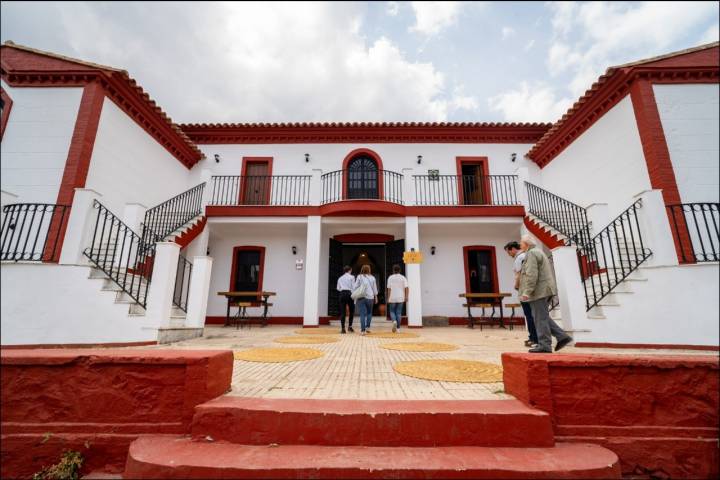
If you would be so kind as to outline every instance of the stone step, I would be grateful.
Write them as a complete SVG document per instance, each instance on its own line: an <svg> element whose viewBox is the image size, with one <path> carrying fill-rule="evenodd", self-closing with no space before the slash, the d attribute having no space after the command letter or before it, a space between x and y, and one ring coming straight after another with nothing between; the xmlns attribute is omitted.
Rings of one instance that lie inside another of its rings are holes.
<svg viewBox="0 0 720 480"><path fill-rule="evenodd" d="M528 407L516 400L454 401L412 400L403 401L357 400L279 399L247 398L224 396L197 406L192 426L192 435L243 444L291 444L425 447L454 445L459 446L526 446L541 447L552 446L554 441L550 418L545 412Z"/></svg>
<svg viewBox="0 0 720 480"><path fill-rule="evenodd" d="M291 478L297 479L378 478L445 478L449 479L556 478L621 478L619 459L615 453L598 445L576 443L540 448L482 447L379 447L292 445L240 445L221 442L193 441L187 438L162 436L142 436L130 445L124 479L182 478L187 479L212 478Z"/></svg>

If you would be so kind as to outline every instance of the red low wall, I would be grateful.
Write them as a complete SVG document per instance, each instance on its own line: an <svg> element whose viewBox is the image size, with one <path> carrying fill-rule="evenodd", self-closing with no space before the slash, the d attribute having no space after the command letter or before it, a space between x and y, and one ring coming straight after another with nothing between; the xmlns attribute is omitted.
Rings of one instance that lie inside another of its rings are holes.
<svg viewBox="0 0 720 480"><path fill-rule="evenodd" d="M0 351L1 405L0 475L4 478L29 477L43 467L57 462L65 449L80 451L85 458L84 473L96 470L123 472L129 444L142 433L173 434L189 432L195 406L225 393L230 389L233 357L230 351L173 350L85 349L61 350L49 349Z"/></svg>
<svg viewBox="0 0 720 480"><path fill-rule="evenodd" d="M718 478L718 428L720 399L719 362L715 356L665 356L529 354L502 354L505 391L529 405L551 413L557 442L590 442L602 445L616 453L620 458L624 475L644 475L669 476L673 478Z"/></svg>

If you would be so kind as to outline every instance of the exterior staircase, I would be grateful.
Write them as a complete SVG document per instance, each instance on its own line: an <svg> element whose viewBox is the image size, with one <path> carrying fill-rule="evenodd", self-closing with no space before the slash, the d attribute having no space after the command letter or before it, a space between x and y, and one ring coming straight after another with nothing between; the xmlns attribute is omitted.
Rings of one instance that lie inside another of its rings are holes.
<svg viewBox="0 0 720 480"><path fill-rule="evenodd" d="M620 464L616 454L598 445L579 443L556 443L550 416L545 412L528 407L516 400L484 401L388 401L267 399L224 396L196 406L190 436L142 435L130 445L124 479L185 478L461 478L620 478Z"/></svg>

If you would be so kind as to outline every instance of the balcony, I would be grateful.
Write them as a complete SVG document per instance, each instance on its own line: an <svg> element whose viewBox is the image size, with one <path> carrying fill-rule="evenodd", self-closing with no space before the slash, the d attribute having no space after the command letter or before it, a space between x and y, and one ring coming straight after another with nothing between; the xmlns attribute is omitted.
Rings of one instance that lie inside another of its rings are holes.
<svg viewBox="0 0 720 480"><path fill-rule="evenodd" d="M414 175L414 181L416 206L516 206L520 204L516 195L516 186L517 176L511 175L469 176L461 175Z"/></svg>
<svg viewBox="0 0 720 480"><path fill-rule="evenodd" d="M339 170L324 174L321 178L322 184L322 204L351 200L378 200L403 205L402 187L403 175L396 172L384 170Z"/></svg>
<svg viewBox="0 0 720 480"><path fill-rule="evenodd" d="M279 176L212 176L213 191L208 205L215 206L310 206L310 194L311 176L289 175Z"/></svg>

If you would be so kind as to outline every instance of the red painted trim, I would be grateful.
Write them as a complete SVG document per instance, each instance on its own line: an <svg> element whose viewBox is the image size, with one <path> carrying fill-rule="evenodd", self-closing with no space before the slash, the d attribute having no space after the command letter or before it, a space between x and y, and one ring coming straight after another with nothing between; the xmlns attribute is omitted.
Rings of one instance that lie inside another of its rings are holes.
<svg viewBox="0 0 720 480"><path fill-rule="evenodd" d="M589 348L625 348L648 349L671 349L692 350L715 351L720 351L720 346L698 345L668 344L637 344L615 343L582 342L581 342L578 342L573 345L580 348L584 347Z"/></svg>
<svg viewBox="0 0 720 480"><path fill-rule="evenodd" d="M547 132L552 124L532 123L511 124L507 123L414 123L314 123L270 124L184 124L180 126L182 130L191 140L201 144L281 144L304 143L496 143L535 143Z"/></svg>
<svg viewBox="0 0 720 480"><path fill-rule="evenodd" d="M488 251L490 254L493 285L493 293L499 293L499 285L497 268L496 251L494 246L463 246L463 262L465 277L466 292L470 292L470 273L468 267L469 251Z"/></svg>
<svg viewBox="0 0 720 480"><path fill-rule="evenodd" d="M66 161L62 178L57 197L56 204L72 206L75 189L84 187L86 183L105 95L99 82L93 82L87 84L84 88ZM68 208L62 221L60 216L54 215L48 232L47 246L43 257L46 261L55 262L59 261L71 208ZM52 246L57 242L54 259L52 257Z"/></svg>
<svg viewBox="0 0 720 480"><path fill-rule="evenodd" d="M2 53L2 79L9 85L16 87L55 87L84 86L94 82L99 82L108 97L121 109L170 153L189 169L202 158L203 154L197 147L171 120L138 84L124 71L73 59L16 45L2 45L0 49Z"/></svg>
<svg viewBox="0 0 720 480"><path fill-rule="evenodd" d="M349 163L357 156L362 155L368 155L375 161L378 171L378 200L383 200L384 192L383 176L382 171L384 171L382 160L379 154L378 154L372 150L365 148L359 148L352 151L344 158L342 166L342 199L347 200L347 185L348 181L347 176L347 171Z"/></svg>
<svg viewBox="0 0 720 480"><path fill-rule="evenodd" d="M541 242L548 248L551 249L565 245L563 241L557 238L552 234L545 230L537 223L526 216L523 221L527 229Z"/></svg>
<svg viewBox="0 0 720 480"><path fill-rule="evenodd" d="M178 237L175 237L173 241L179 245L180 245L181 249L187 247L194 239L198 237L200 233L204 230L207 222L207 217L203 216L200 221L196 223L188 230L182 234Z"/></svg>
<svg viewBox="0 0 720 480"><path fill-rule="evenodd" d="M258 291L262 291L263 289L264 262L265 256L265 246L235 246L233 250L230 281L229 282L229 291L237 291L235 285L235 277L237 269L237 254L241 251L259 251L260 253L258 281ZM259 297L258 301L262 300Z"/></svg>
<svg viewBox="0 0 720 480"><path fill-rule="evenodd" d="M124 347L144 346L157 345L157 341L146 341L144 342L130 342L108 343L78 344L35 344L13 345L4 345L0 346L0 349L4 350L27 349L52 349L101 348Z"/></svg>
<svg viewBox="0 0 720 480"><path fill-rule="evenodd" d="M272 316L268 318L267 324L272 325L302 325L303 321L303 316ZM226 318L225 316L206 316L205 325L224 325ZM263 320L256 318L252 318L249 323L256 324L261 324ZM272 313L272 306L270 311Z"/></svg>
<svg viewBox="0 0 720 480"><path fill-rule="evenodd" d="M413 329L421 329L424 327L422 326L409 325L408 328Z"/></svg>
<svg viewBox="0 0 720 480"><path fill-rule="evenodd" d="M514 317L504 316L504 324L508 325L525 327L525 318L516 316ZM462 317L448 317L450 326L468 326L468 318L464 316ZM482 320L490 320L489 316L492 312L491 309L486 311L486 315ZM496 316L492 317L493 322L499 322L499 314L497 311L495 315ZM480 320L480 316L477 316L473 311L473 316L477 322ZM509 310L508 306L503 306L504 310ZM522 308L516 307L516 312Z"/></svg>
<svg viewBox="0 0 720 480"><path fill-rule="evenodd" d="M488 157L466 157L460 156L456 158L456 165L458 189L458 197L460 205L465 205L464 196L464 192L462 180L462 165L480 165L484 176L488 177L489 175ZM487 178L484 183L485 191L483 198L486 200L492 200L489 198L485 198L491 196L491 192L489 178Z"/></svg>
<svg viewBox="0 0 720 480"><path fill-rule="evenodd" d="M425 206L416 207L406 206L375 200L355 200L332 203L320 206L207 206L205 212L206 217L257 217L290 216L396 216L441 217L525 217L525 211L523 206Z"/></svg>
<svg viewBox="0 0 720 480"><path fill-rule="evenodd" d="M241 174L242 181L239 194L239 198L238 200L240 205L244 204L244 196L246 188L247 164L267 164L267 176L272 177L273 157L243 157L242 161ZM264 204L270 204L271 184L271 179L266 180L268 184L265 190L265 195Z"/></svg>
<svg viewBox="0 0 720 480"><path fill-rule="evenodd" d="M661 190L665 205L678 204L682 202L659 113L651 81L637 80L631 87L631 98L638 128L640 138L652 188ZM674 220L671 212L666 208L666 213L671 226L674 221L679 225L677 229L671 229L678 259L682 263L694 263L692 259L688 262L683 260L683 251L692 251L692 242L689 236L684 215L680 215Z"/></svg>
<svg viewBox="0 0 720 480"><path fill-rule="evenodd" d="M340 242L347 243L385 243L394 241L394 235L367 233L354 233L352 234L345 234L335 235L333 239Z"/></svg>
<svg viewBox="0 0 720 480"><path fill-rule="evenodd" d="M9 117L13 102L8 93L4 89L0 87L0 95L4 104L2 115L0 119L0 141L4 134Z"/></svg>

